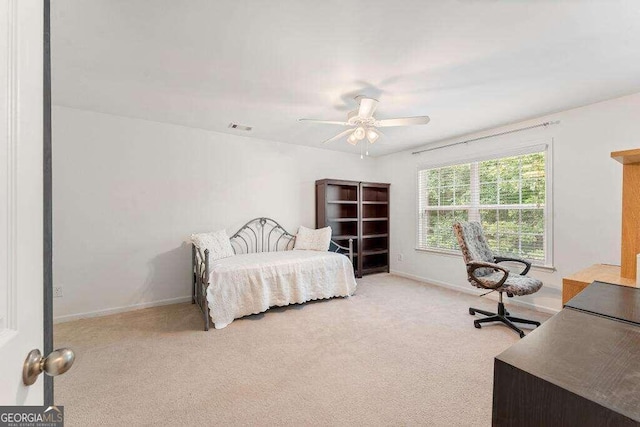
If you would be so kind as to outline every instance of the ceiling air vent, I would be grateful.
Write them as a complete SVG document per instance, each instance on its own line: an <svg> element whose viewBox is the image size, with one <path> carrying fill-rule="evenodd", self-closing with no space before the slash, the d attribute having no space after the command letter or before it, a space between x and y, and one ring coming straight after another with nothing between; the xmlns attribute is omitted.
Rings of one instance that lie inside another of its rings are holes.
<svg viewBox="0 0 640 427"><path fill-rule="evenodd" d="M231 122L228 127L232 129L249 132L250 131L252 130L252 127L248 126L246 126L235 123Z"/></svg>

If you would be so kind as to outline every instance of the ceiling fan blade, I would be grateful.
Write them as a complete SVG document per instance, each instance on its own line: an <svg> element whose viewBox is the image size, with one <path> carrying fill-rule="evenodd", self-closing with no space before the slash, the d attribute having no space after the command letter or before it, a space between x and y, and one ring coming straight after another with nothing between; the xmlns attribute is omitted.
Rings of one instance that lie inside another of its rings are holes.
<svg viewBox="0 0 640 427"><path fill-rule="evenodd" d="M318 120L314 119L308 119L302 118L297 120L300 122L306 122L324 124L342 125L345 126L349 125L347 122L339 121Z"/></svg>
<svg viewBox="0 0 640 427"><path fill-rule="evenodd" d="M323 142L324 144L332 142L350 134L354 132L356 128L352 128L342 132L336 135L335 136L324 141Z"/></svg>
<svg viewBox="0 0 640 427"><path fill-rule="evenodd" d="M363 96L359 96L355 98L359 101L358 117L363 118L368 118L372 117L377 107L378 101L371 98L367 98Z"/></svg>
<svg viewBox="0 0 640 427"><path fill-rule="evenodd" d="M392 127L396 126L419 125L423 125L429 123L430 119L428 116L419 116L417 117L397 118L380 120L376 121L375 126L378 127Z"/></svg>

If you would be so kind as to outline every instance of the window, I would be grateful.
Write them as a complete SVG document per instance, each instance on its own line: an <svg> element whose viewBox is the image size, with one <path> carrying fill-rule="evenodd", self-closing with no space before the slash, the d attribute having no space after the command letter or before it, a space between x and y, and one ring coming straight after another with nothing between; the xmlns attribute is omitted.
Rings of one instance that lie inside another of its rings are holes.
<svg viewBox="0 0 640 427"><path fill-rule="evenodd" d="M419 206L418 235L418 249L428 249L450 251L460 251L452 229L452 224L456 221L476 220L482 223L489 244L496 254L517 256L530 260L536 264L547 265L549 261L546 248L548 228L546 224L546 152L539 148L535 151L525 154L421 170L418 173L418 202Z"/></svg>

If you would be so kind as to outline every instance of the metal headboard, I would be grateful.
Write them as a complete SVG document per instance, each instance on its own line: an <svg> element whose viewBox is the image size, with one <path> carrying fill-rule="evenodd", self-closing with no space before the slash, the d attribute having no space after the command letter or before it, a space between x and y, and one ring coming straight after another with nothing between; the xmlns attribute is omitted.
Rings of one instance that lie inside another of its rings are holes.
<svg viewBox="0 0 640 427"><path fill-rule="evenodd" d="M259 217L251 220L241 227L235 234L230 237L230 241L235 254L240 254L270 252L292 250L295 242L295 236L289 232L276 221L270 218L263 217ZM332 240L330 244L329 250L335 252L349 254L349 247L341 246Z"/></svg>
<svg viewBox="0 0 640 427"><path fill-rule="evenodd" d="M249 221L234 234L230 238L231 243L235 254L242 254L280 251L293 249L295 236L288 232L278 223L272 219L264 217L260 217Z"/></svg>

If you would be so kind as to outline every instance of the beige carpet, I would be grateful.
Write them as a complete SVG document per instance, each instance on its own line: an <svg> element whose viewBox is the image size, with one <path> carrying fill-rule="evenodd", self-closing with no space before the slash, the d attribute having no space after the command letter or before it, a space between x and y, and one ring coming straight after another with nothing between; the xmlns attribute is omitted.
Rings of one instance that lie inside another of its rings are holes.
<svg viewBox="0 0 640 427"><path fill-rule="evenodd" d="M56 404L64 404L67 426L124 425L429 425L490 426L491 418L493 358L518 340L518 336L506 327L498 325L475 329L467 310L469 305L494 310L493 301L389 275L383 274L361 278L356 295L347 299L334 299L277 309L235 321L225 329L203 332L199 310L192 304L180 304L55 325L55 345L72 347L78 356L75 367L55 381ZM544 321L549 316L513 306L511 312Z"/></svg>

